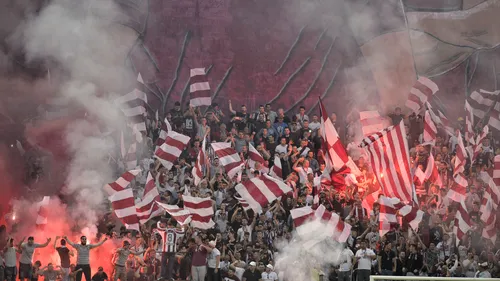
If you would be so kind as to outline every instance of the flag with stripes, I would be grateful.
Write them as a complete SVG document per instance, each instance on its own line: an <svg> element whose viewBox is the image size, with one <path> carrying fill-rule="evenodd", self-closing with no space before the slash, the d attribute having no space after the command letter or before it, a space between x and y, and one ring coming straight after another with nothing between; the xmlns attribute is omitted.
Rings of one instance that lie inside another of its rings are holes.
<svg viewBox="0 0 500 281"><path fill-rule="evenodd" d="M148 174L144 190L144 193L140 201L136 203L136 212L141 224L144 224L151 219L155 217L163 214L163 211L155 202L160 200L160 195L156 186L155 180L149 171Z"/></svg>
<svg viewBox="0 0 500 281"><path fill-rule="evenodd" d="M373 205L376 202L378 202L378 199L381 194L382 196L381 190L379 189L369 194L363 199L362 203L362 207L366 210L368 214L372 211Z"/></svg>
<svg viewBox="0 0 500 281"><path fill-rule="evenodd" d="M136 209L134 196L132 188L127 188L114 193L110 196L108 198L111 203L113 209L118 219L120 219L127 229L140 230L139 220Z"/></svg>
<svg viewBox="0 0 500 281"><path fill-rule="evenodd" d="M263 157L254 146L250 143L248 143L248 157L247 162L249 167L253 169L255 168L255 163L260 163L263 167L265 162L265 161Z"/></svg>
<svg viewBox="0 0 500 281"><path fill-rule="evenodd" d="M137 166L137 143L135 142L131 144L128 149L124 159L125 165L127 170L135 169Z"/></svg>
<svg viewBox="0 0 500 281"><path fill-rule="evenodd" d="M274 163L269 174L273 177L280 180L283 180L283 176L281 160L279 156L275 154Z"/></svg>
<svg viewBox="0 0 500 281"><path fill-rule="evenodd" d="M464 146L461 133L459 132L458 137L457 135L458 144L456 148L456 153L454 163L453 176L455 176L460 173L463 173L465 169L466 160L467 156L467 153Z"/></svg>
<svg viewBox="0 0 500 281"><path fill-rule="evenodd" d="M212 102L211 101L211 97L210 86L206 74L205 68L195 68L190 70L190 106L195 107L201 106L203 105L210 106Z"/></svg>
<svg viewBox="0 0 500 281"><path fill-rule="evenodd" d="M162 203L157 201L156 204L166 212L181 225L186 225L191 222L191 213L187 210L176 205L171 205Z"/></svg>
<svg viewBox="0 0 500 281"><path fill-rule="evenodd" d="M488 122L488 125L495 129L498 132L500 132L500 102L497 102L491 111L490 114Z"/></svg>
<svg viewBox="0 0 500 281"><path fill-rule="evenodd" d="M411 89L406 104L406 106L410 109L415 113L419 113L424 104L439 90L438 86L432 81L425 77L419 77L418 79Z"/></svg>
<svg viewBox="0 0 500 281"><path fill-rule="evenodd" d="M491 92L480 89L479 91L473 91L467 99L467 104L469 104L472 110L472 114L480 119L484 119L490 110L493 109L496 104L500 91Z"/></svg>
<svg viewBox="0 0 500 281"><path fill-rule="evenodd" d="M127 118L128 116L128 123L131 128L136 128L139 133L136 133L136 137L140 143L143 137L139 134L146 131L146 119L145 117L147 112L146 108L147 102L147 96L144 90L144 83L140 74L138 74L136 88L129 93L118 98L114 101L122 111Z"/></svg>
<svg viewBox="0 0 500 281"><path fill-rule="evenodd" d="M484 228L483 229L482 235L484 238L492 240L494 244L497 238L496 231L496 217L498 205L499 203L500 193L497 186L493 180L488 173L483 173L482 180L486 183L480 209L481 216L480 218L483 223Z"/></svg>
<svg viewBox="0 0 500 281"><path fill-rule="evenodd" d="M48 210L50 201L50 197L48 196L44 196L41 202L37 203L37 215L36 224L37 228L42 229L48 222Z"/></svg>
<svg viewBox="0 0 500 281"><path fill-rule="evenodd" d="M425 179L432 183L442 187L442 182L434 157L432 153L429 154L429 155L427 164L425 172Z"/></svg>
<svg viewBox="0 0 500 281"><path fill-rule="evenodd" d="M423 185L425 181L425 173L419 168L421 167L418 167L415 169L413 181L414 183L419 185Z"/></svg>
<svg viewBox="0 0 500 281"><path fill-rule="evenodd" d="M166 169L170 170L177 159L178 159L182 152L187 146L190 140L190 137L180 134L174 131L168 131L165 141L159 148L155 153L155 156L161 163Z"/></svg>
<svg viewBox="0 0 500 281"><path fill-rule="evenodd" d="M472 107L470 105L466 99L465 104L465 114L466 112L465 118L466 116L465 123L465 140L470 144L474 145L474 131L473 127L474 121L474 116Z"/></svg>
<svg viewBox="0 0 500 281"><path fill-rule="evenodd" d="M287 184L282 181L273 178L267 175L261 175L261 176L252 178L252 179L242 182L235 186L235 188L238 193L249 205L255 212L259 212L262 208L268 205L278 198L286 194L292 190Z"/></svg>
<svg viewBox="0 0 500 281"><path fill-rule="evenodd" d="M430 144L434 145L436 140L437 133L437 129L433 121L432 120L429 110L428 109L425 113L424 122L424 126L423 139L425 144Z"/></svg>
<svg viewBox="0 0 500 281"><path fill-rule="evenodd" d="M314 238L318 240L325 238L332 238L341 243L346 242L351 232L351 225L347 224L336 213L328 212L323 205L319 205L317 209L315 210L308 206L300 208L297 208L290 210L295 229L300 236L304 236L314 234ZM313 232L317 228L311 227L311 222L319 222L323 227L321 232Z"/></svg>
<svg viewBox="0 0 500 281"><path fill-rule="evenodd" d="M247 201L242 198L235 195L235 199L237 199L243 209L246 211L251 209L249 204L248 203Z"/></svg>
<svg viewBox="0 0 500 281"><path fill-rule="evenodd" d="M412 179L410 171L410 165L407 140L405 128L402 121L400 124L390 127L382 131L367 137L362 141L360 146L365 148L369 156L371 165L382 188L384 195L391 197L399 198L405 202L409 202L413 200L413 196Z"/></svg>
<svg viewBox="0 0 500 281"><path fill-rule="evenodd" d="M470 217L468 213L464 202L463 201L458 205L457 210L455 216L455 225L453 231L456 236L456 245L458 245L465 237L465 236L469 230L471 230L472 226Z"/></svg>
<svg viewBox="0 0 500 281"><path fill-rule="evenodd" d="M104 186L104 190L105 190L108 196L110 196L117 192L121 191L128 187L131 181L135 179L135 177L142 171L139 169L135 170L130 170L125 172L115 181Z"/></svg>
<svg viewBox="0 0 500 281"><path fill-rule="evenodd" d="M451 123L447 117L442 112L438 110L437 112L439 112L437 114L433 112L432 106L428 103L426 103L428 110L432 120L434 121L435 125L437 125L447 133L448 135L452 136L456 135L454 133L454 129L451 124Z"/></svg>
<svg viewBox="0 0 500 281"><path fill-rule="evenodd" d="M360 118L360 122L362 127L362 131L364 136L367 136L382 130L387 127L385 126L386 122L384 118L380 116L380 115L378 111L361 111L360 113L359 111Z"/></svg>
<svg viewBox="0 0 500 281"><path fill-rule="evenodd" d="M379 216L379 233L381 237L385 235L388 232L395 228L395 227L399 222L397 217L397 213L399 209L400 209L405 205L397 198L390 198L385 196L381 196L378 200L380 205Z"/></svg>
<svg viewBox="0 0 500 281"><path fill-rule="evenodd" d="M198 154L196 162L192 170L192 173L195 185L197 186L201 181L204 177L204 170L203 170L206 165L207 160L205 151L206 147L206 136L203 140L202 145Z"/></svg>
<svg viewBox="0 0 500 281"><path fill-rule="evenodd" d="M454 181L448 192L447 197L456 202L460 202L465 201L466 197L466 188L468 185L467 178L462 174L464 173L460 173L455 176L454 177Z"/></svg>
<svg viewBox="0 0 500 281"><path fill-rule="evenodd" d="M173 130L167 118L166 119L165 117L164 122L160 127L160 130L158 138L156 141L157 150L165 141L167 137L168 132Z"/></svg>
<svg viewBox="0 0 500 281"><path fill-rule="evenodd" d="M226 173L231 179L241 170L244 163L235 149L231 147L231 143L221 142L213 143L211 145L214 151L215 155L219 158L219 162L221 163L224 168Z"/></svg>
<svg viewBox="0 0 500 281"><path fill-rule="evenodd" d="M188 211L191 215L191 223L190 221L191 226L196 228L203 229L208 229L212 228L215 224L212 218L214 214L214 210L211 198L201 198L184 195L183 194L182 198L184 202L184 209Z"/></svg>

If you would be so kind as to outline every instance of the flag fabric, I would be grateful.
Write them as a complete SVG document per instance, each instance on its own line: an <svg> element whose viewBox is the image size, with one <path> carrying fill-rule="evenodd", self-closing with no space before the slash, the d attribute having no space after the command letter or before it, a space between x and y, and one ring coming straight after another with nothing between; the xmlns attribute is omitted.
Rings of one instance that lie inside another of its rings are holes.
<svg viewBox="0 0 500 281"><path fill-rule="evenodd" d="M162 145L165 141L167 137L168 132L173 130L172 129L171 126L167 118L164 119L164 124L161 125L159 135L157 141L156 139L156 144L157 148Z"/></svg>
<svg viewBox="0 0 500 281"><path fill-rule="evenodd" d="M191 222L191 213L187 210L176 205L171 205L162 203L157 201L156 204L166 212L181 225L186 225Z"/></svg>
<svg viewBox="0 0 500 281"><path fill-rule="evenodd" d="M155 156L161 163L166 169L170 170L177 159L178 159L182 152L187 146L190 140L190 137L180 134L174 131L168 131L165 141L159 148L155 153Z"/></svg>
<svg viewBox="0 0 500 281"><path fill-rule="evenodd" d="M190 106L195 107L201 106L203 105L210 106L212 102L211 99L210 85L207 79L205 68L195 68L190 70Z"/></svg>
<svg viewBox="0 0 500 281"><path fill-rule="evenodd" d="M458 247L458 244L466 237L464 237L467 233L472 227L471 221L464 202L463 201L458 205L457 210L455 216L455 225L453 231L456 236L456 244Z"/></svg>
<svg viewBox="0 0 500 281"><path fill-rule="evenodd" d="M132 188L127 188L114 193L108 197L116 216L120 219L127 229L140 230L139 225L139 218L138 218L135 204L135 200Z"/></svg>
<svg viewBox="0 0 500 281"><path fill-rule="evenodd" d="M487 124L483 129L481 134L477 136L476 140L474 141L474 145L472 145L471 149L471 153L469 153L469 155L471 159L471 163L472 163L476 160L479 155L481 151L482 145L483 140L486 138L489 133L489 128Z"/></svg>
<svg viewBox="0 0 500 281"><path fill-rule="evenodd" d="M37 215L36 226L40 228L43 228L48 222L48 208L50 201L50 197L48 196L44 196L41 202L38 203L37 210Z"/></svg>
<svg viewBox="0 0 500 281"><path fill-rule="evenodd" d="M439 173L437 165L436 165L434 157L432 153L429 154L429 155L425 173L425 179L431 182L432 183L442 187L442 181L440 176Z"/></svg>
<svg viewBox="0 0 500 281"><path fill-rule="evenodd" d="M314 237L319 239L329 237L341 243L345 243L351 233L351 225L345 223L336 213L328 212L323 205L319 205L317 209L315 210L308 206L300 208L293 209L290 211L296 231L299 235L304 236L312 233L313 229L307 224L312 221L320 222L324 225L324 229Z"/></svg>
<svg viewBox="0 0 500 281"><path fill-rule="evenodd" d="M461 133L459 132L458 136L457 137L458 141L458 145L456 149L456 155L454 159L454 165L453 176L455 176L460 173L463 173L465 169L466 160L467 156L467 153L464 146Z"/></svg>
<svg viewBox="0 0 500 281"><path fill-rule="evenodd" d="M277 155L275 155L274 162L274 164L271 169L270 174L272 176L277 179L282 180L283 180L283 176L281 160L279 156Z"/></svg>
<svg viewBox="0 0 500 281"><path fill-rule="evenodd" d="M496 101L500 92L498 91L491 92L480 89L479 91L473 91L467 99L467 104L469 104L473 115L478 117L479 119L483 119L492 108L496 105Z"/></svg>
<svg viewBox="0 0 500 281"><path fill-rule="evenodd" d="M234 195L235 199L237 199L241 206L245 211L250 210L251 208L247 201L241 198L242 197L235 196Z"/></svg>
<svg viewBox="0 0 500 281"><path fill-rule="evenodd" d="M234 148L232 148L230 143L222 142L218 142L216 143L212 143L211 145L214 151L215 155L219 158L219 162L221 163L224 168L226 173L231 179L241 170L244 163L243 162L239 155Z"/></svg>
<svg viewBox="0 0 500 281"><path fill-rule="evenodd" d="M141 199L136 205L136 212L141 224L144 224L151 219L157 216L159 216L164 212L155 202L160 200L160 195L156 186L155 180L149 171L148 174L144 190L144 193Z"/></svg>
<svg viewBox="0 0 500 281"><path fill-rule="evenodd" d="M495 129L498 132L500 132L500 102L497 102L493 109L491 110L488 122L488 125Z"/></svg>
<svg viewBox="0 0 500 281"><path fill-rule="evenodd" d="M215 224L211 217L214 215L214 210L211 198L201 198L184 195L183 194L182 198L184 202L184 209L188 211L192 215L190 224L194 227L201 229L208 229L212 228Z"/></svg>
<svg viewBox="0 0 500 281"><path fill-rule="evenodd" d="M411 204L413 205L406 205L402 207L399 209L399 213L402 217L404 222L405 221L410 225L412 229L416 231L423 218L424 212L420 210L419 209L415 204Z"/></svg>
<svg viewBox="0 0 500 281"><path fill-rule="evenodd" d="M204 177L204 172L203 168L206 167L206 155L205 151L206 147L206 136L203 140L202 145L198 154L196 162L193 168L192 169L192 173L194 181L194 184L197 186L201 181Z"/></svg>
<svg viewBox="0 0 500 281"><path fill-rule="evenodd" d="M376 201L377 203L379 197L382 193L380 189L379 189L374 192L371 193L364 198L362 202L362 207L367 210L368 215L372 211L373 205Z"/></svg>
<svg viewBox="0 0 500 281"><path fill-rule="evenodd" d="M432 120L434 121L435 125L437 125L446 132L449 136L454 136L454 129L451 124L449 120L439 109L437 114L432 110L432 106L428 103L426 103L428 110Z"/></svg>
<svg viewBox="0 0 500 281"><path fill-rule="evenodd" d="M248 157L247 162L249 167L253 169L255 168L255 163L260 163L263 167L265 162L265 161L263 157L251 143L248 143Z"/></svg>
<svg viewBox="0 0 500 281"><path fill-rule="evenodd" d="M262 208L268 205L278 198L286 194L292 190L287 184L280 180L275 179L265 174L258 177L255 177L249 180L242 182L235 186L235 188L238 193L249 205L255 212L259 212Z"/></svg>
<svg viewBox="0 0 500 281"><path fill-rule="evenodd" d="M426 178L425 173L419 168L421 167L418 167L415 169L413 182L416 184L423 185Z"/></svg>
<svg viewBox="0 0 500 281"><path fill-rule="evenodd" d="M385 128L385 118L381 117L378 111L362 111L359 113L360 117L360 121L362 129L362 131L365 137L372 134L382 130Z"/></svg>
<svg viewBox="0 0 500 281"><path fill-rule="evenodd" d="M415 113L419 113L420 110L423 106L439 89L435 83L429 79L425 77L419 77L418 79L411 89L406 104L406 106L410 109Z"/></svg>
<svg viewBox="0 0 500 281"><path fill-rule="evenodd" d="M498 188L491 177L487 173L483 173L482 179L486 184L483 196L481 203L480 211L481 215L480 219L484 224L482 235L484 238L492 240L494 244L497 238L496 231L496 219L497 210L499 202L500 194Z"/></svg>
<svg viewBox="0 0 500 281"><path fill-rule="evenodd" d="M468 185L467 178L462 174L464 173L460 173L455 176L454 177L454 181L451 187L448 192L447 197L456 202L461 202L465 201L466 197L466 188Z"/></svg>
<svg viewBox="0 0 500 281"><path fill-rule="evenodd" d="M128 116L128 123L130 127L134 127L140 132L146 132L145 116L147 112L146 108L147 100L147 96L144 90L144 83L140 74L138 74L136 88L129 93L118 98L114 101L122 111L127 118Z"/></svg>
<svg viewBox="0 0 500 281"><path fill-rule="evenodd" d="M398 223L397 213L399 209L400 209L405 205L397 198L390 198L385 196L381 196L378 200L380 205L379 216L379 233L381 237L394 228Z"/></svg>
<svg viewBox="0 0 500 281"><path fill-rule="evenodd" d="M410 171L409 151L406 136L405 126L401 121L400 124L390 127L382 131L367 137L362 141L360 146L365 148L369 156L371 165L374 171L378 181L382 188L383 194L387 196L399 198L405 202L409 202L413 200L413 194L412 179Z"/></svg>
<svg viewBox="0 0 500 281"><path fill-rule="evenodd" d="M470 105L466 99L465 104L465 114L466 112L465 119L465 140L470 144L474 145L474 131L473 127L474 121L474 116L472 107Z"/></svg>
<svg viewBox="0 0 500 281"><path fill-rule="evenodd" d="M130 145L128 150L124 159L125 165L127 170L131 170L137 168L137 143L135 142Z"/></svg>
<svg viewBox="0 0 500 281"><path fill-rule="evenodd" d="M425 113L424 122L424 126L423 139L425 144L430 144L434 145L436 140L437 133L437 129L433 121L429 112L429 110L428 109Z"/></svg>
<svg viewBox="0 0 500 281"><path fill-rule="evenodd" d="M135 170L130 170L125 172L115 181L104 186L104 189L108 195L109 196L113 195L115 193L123 190L128 187L131 181L135 179L135 177L142 171L139 169Z"/></svg>

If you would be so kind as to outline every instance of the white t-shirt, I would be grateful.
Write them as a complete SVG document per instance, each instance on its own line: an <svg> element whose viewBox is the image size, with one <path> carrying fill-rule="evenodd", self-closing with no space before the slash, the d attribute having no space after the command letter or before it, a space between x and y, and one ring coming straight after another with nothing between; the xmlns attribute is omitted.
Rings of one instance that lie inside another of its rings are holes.
<svg viewBox="0 0 500 281"><path fill-rule="evenodd" d="M356 252L356 256L358 259L358 269L365 270L371 270L372 260L373 259L368 256L375 256L375 254L372 249L367 248L365 249L360 249Z"/></svg>
<svg viewBox="0 0 500 281"><path fill-rule="evenodd" d="M239 278L237 279L242 280L244 272L245 272L245 269L244 268L236 267L235 268L235 275Z"/></svg>
<svg viewBox="0 0 500 281"><path fill-rule="evenodd" d="M264 281L273 281L278 280L278 277L276 273L275 272L271 272L267 273L268 272L262 272L261 276L261 280Z"/></svg>
<svg viewBox="0 0 500 281"><path fill-rule="evenodd" d="M275 153L282 154L280 153L285 153L285 155L288 151L288 146L287 144L283 145L281 144L277 146L276 145L275 152Z"/></svg>
<svg viewBox="0 0 500 281"><path fill-rule="evenodd" d="M302 167L296 167L295 170L299 175L300 181L300 183L304 184L306 182L307 178L307 174L312 173L313 173L312 169L310 167L306 169L305 169Z"/></svg>
<svg viewBox="0 0 500 281"><path fill-rule="evenodd" d="M6 267L14 267L17 265L16 258L16 248L14 247L8 247L4 254L5 259L5 263Z"/></svg>
<svg viewBox="0 0 500 281"><path fill-rule="evenodd" d="M208 255L207 260L207 264L209 268L216 268L216 258L218 256L220 256L220 252L218 249L214 248ZM220 263L219 261L219 265L217 268L220 268Z"/></svg>
<svg viewBox="0 0 500 281"><path fill-rule="evenodd" d="M349 271L351 270L352 262L352 258L354 255L354 254L349 248L345 248L342 252L340 257L340 261L341 263L339 267L339 271L344 272Z"/></svg>

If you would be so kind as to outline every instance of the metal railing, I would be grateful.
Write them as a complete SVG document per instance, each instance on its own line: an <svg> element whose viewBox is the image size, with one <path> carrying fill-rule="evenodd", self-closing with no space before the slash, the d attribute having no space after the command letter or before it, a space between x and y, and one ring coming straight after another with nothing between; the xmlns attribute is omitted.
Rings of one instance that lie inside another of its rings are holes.
<svg viewBox="0 0 500 281"><path fill-rule="evenodd" d="M408 280L418 280L439 281L447 281L451 280L464 281L476 281L480 280L493 281L500 281L500 279L498 278L469 278L463 277L465 278L459 277L438 277L416 276L389 276L375 275L371 275L370 277L370 281L385 280L399 280L403 281Z"/></svg>

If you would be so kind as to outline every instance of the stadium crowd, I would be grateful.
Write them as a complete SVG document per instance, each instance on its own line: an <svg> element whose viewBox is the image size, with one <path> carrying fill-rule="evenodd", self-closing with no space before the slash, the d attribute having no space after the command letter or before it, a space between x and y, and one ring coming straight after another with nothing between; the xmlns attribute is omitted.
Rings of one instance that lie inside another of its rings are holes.
<svg viewBox="0 0 500 281"><path fill-rule="evenodd" d="M485 184L479 174L493 167L495 148L491 135L483 140L480 153L473 163L467 162L465 172L468 181L466 203L474 227L459 242L453 231L455 221L456 203L447 198L448 190L452 184L453 167L457 138L440 131L435 145L422 145L423 117L416 115L404 116L399 108L387 117L388 123L405 122L410 150L412 170L418 167L425 171L429 155L433 155L439 171L441 186L428 180L416 183L419 208L425 213L417 230L404 223L391 228L382 238L379 233L379 202L370 203L370 209L363 208L365 198L380 189L364 150L357 145L360 128L353 124L340 125L334 112L330 117L348 151L362 174L355 179L337 182L333 184L317 183L314 178L321 176L325 168L325 161L322 151L321 118L318 114L307 115L304 106L296 114L287 115L282 108L274 111L269 104L260 106L256 112L250 112L243 104L238 110L229 100L229 112L225 112L215 103L204 112L190 107L183 111L178 101L166 116L173 130L191 137L191 142L170 171L163 167L152 157L164 123L152 119L148 121L149 133L136 153L143 171L132 184L136 197L141 198L149 171L155 179L162 203L183 206L182 195L211 198L213 202L215 227L207 230L194 229L186 225L180 225L166 214L151 221L138 232L122 229L118 237L125 237L113 260L114 271L107 274L101 270L92 277L93 281L114 279L123 281L140 280L250 281L295 280L283 272L275 271L275 257L279 250L276 242L281 239L292 241L294 226L290 210L313 204L313 197L317 196L326 209L337 214L353 227L345 243L338 264L311 272L311 280L368 281L370 275L465 277L500 277L500 245L493 239L483 238L480 208ZM207 145L207 153L210 160L205 178L196 187L191 173L204 137L210 142L230 142L242 159L248 159L249 143L264 157L266 165L250 167L248 160L241 177L242 182L267 171L274 165L275 154L279 156L284 181L293 188L293 192L275 201L258 213L244 209L235 196L235 178L228 177L211 148ZM9 243L1 256L3 280L12 281L16 279L16 251L21 253L19 264L19 278L37 280L39 275L51 281L59 274L65 280L80 281L85 268L68 263L70 251L64 250L67 243L77 251L78 261L86 255L84 247L64 239L56 238L61 247L55 248L66 262L58 267L49 264L44 268L38 260L31 269L31 258L34 248L47 245L33 244L33 240L17 245ZM460 119L455 126L459 130L463 130L464 123ZM117 176L125 171L124 164L117 167ZM114 234L110 231L104 230L111 238ZM26 273L28 263L31 271Z"/></svg>

